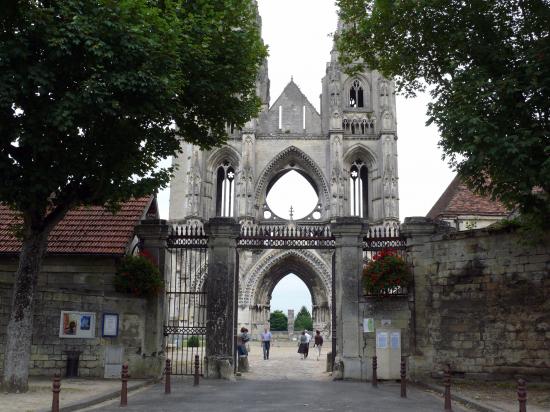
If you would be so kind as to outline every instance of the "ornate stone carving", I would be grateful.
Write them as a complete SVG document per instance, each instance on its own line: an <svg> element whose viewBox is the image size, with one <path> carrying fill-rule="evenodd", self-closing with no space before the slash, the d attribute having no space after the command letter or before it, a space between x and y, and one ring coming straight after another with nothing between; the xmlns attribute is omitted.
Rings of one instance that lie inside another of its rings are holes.
<svg viewBox="0 0 550 412"><path fill-rule="evenodd" d="M259 259L251 268L246 271L247 276L240 282L241 286L239 294L239 305L250 305L255 303L254 298L263 278L268 275L272 267L290 256L295 257L303 261L305 265L309 266L320 279L326 293L324 301L329 301L331 294L331 279L332 275L329 265L317 254L310 250L291 249L293 250L271 250Z"/></svg>
<svg viewBox="0 0 550 412"><path fill-rule="evenodd" d="M322 169L306 153L294 146L290 146L277 154L272 160L264 169L261 174L256 187L255 200L256 206L261 210L264 195L268 183L275 173L283 169L286 165L287 161L292 160L297 160L305 170L311 173L313 178L319 183L320 195L320 202L325 208L330 198L330 194L328 185Z"/></svg>

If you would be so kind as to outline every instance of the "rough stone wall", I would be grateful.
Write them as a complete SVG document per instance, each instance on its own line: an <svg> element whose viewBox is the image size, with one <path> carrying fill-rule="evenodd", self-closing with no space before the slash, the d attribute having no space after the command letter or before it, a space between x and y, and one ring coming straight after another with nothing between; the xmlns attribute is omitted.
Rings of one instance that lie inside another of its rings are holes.
<svg viewBox="0 0 550 412"><path fill-rule="evenodd" d="M414 376L437 375L448 362L457 373L480 378L496 378L520 374L550 378L550 239L533 246L524 244L516 233L496 233L483 229L466 232L413 237L410 241L409 256L414 266L416 311L414 318L416 335L410 338L416 349L412 359Z"/></svg>
<svg viewBox="0 0 550 412"><path fill-rule="evenodd" d="M45 262L39 282L39 290L36 296L34 316L31 364L30 375L50 375L57 372L65 373L67 355L64 351L73 350L82 351L79 364L79 373L81 377L104 377L105 348L109 346L124 347L124 360L128 362L133 377L156 376L151 365L157 363L156 359L151 363L151 354L143 353L146 325L147 302L143 299L134 298L115 293L112 282L115 269L115 262L114 258L56 257L48 257ZM17 266L17 259L4 257L0 259L0 371L3 366L3 347L5 340L11 305L13 275ZM96 316L95 329L95 339L59 338L60 314L62 310L95 312ZM115 338L102 338L102 313L119 313L119 336Z"/></svg>

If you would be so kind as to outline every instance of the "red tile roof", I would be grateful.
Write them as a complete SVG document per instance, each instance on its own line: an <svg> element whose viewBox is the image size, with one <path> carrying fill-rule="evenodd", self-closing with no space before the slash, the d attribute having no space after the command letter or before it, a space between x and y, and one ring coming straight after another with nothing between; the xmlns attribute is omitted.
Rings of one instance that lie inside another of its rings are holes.
<svg viewBox="0 0 550 412"><path fill-rule="evenodd" d="M151 206L156 207L152 196L130 200L123 204L117 213L113 214L102 207L82 207L69 211L62 221L55 227L49 237L47 254L78 254L121 255L125 254L126 250L134 235L134 228L145 216ZM22 243L12 235L12 225L20 222L20 218L11 210L7 206L0 204L0 254L18 254Z"/></svg>
<svg viewBox="0 0 550 412"><path fill-rule="evenodd" d="M498 201L494 201L487 197L478 195L474 193L456 176L441 196L428 213L427 216L434 219L462 215L493 216L508 216L509 212L503 204Z"/></svg>

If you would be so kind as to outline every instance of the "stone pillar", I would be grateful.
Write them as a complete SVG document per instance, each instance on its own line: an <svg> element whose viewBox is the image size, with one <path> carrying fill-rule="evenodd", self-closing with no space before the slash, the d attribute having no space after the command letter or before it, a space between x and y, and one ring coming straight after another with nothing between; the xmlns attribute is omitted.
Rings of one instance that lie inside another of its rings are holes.
<svg viewBox="0 0 550 412"><path fill-rule="evenodd" d="M287 327L289 339L293 339L292 338L294 334L294 319L295 321L294 314L294 309L288 309L288 329Z"/></svg>
<svg viewBox="0 0 550 412"><path fill-rule="evenodd" d="M162 372L164 360L157 355L164 352L164 335L163 331L164 323L165 294L161 293L155 298L148 299L147 304L147 315L145 321L145 329L144 344L142 349L141 358L142 365L133 365L134 370L141 368L145 371L144 376L153 376L158 377ZM158 267L161 274L163 274L165 283L171 274L166 272L170 266L167 263L168 255L166 251L166 243L169 231L169 226L165 220L142 220L140 225L136 227L135 232L138 237L140 242L141 250L150 255Z"/></svg>
<svg viewBox="0 0 550 412"><path fill-rule="evenodd" d="M208 271L206 283L207 303L206 348L206 354L208 358L206 376L210 378L218 378L233 379L233 364L235 352L235 338L237 334L236 307L238 287L238 275L236 241L241 227L231 218L212 218L205 225L205 231L209 237L208 246Z"/></svg>
<svg viewBox="0 0 550 412"><path fill-rule="evenodd" d="M362 259L362 238L364 230L363 219L356 217L343 217L335 219L331 225L331 230L336 239L335 260L335 293L337 353L335 361L338 366L338 378L347 379L365 379L363 371L361 323L359 311L359 296L361 289Z"/></svg>

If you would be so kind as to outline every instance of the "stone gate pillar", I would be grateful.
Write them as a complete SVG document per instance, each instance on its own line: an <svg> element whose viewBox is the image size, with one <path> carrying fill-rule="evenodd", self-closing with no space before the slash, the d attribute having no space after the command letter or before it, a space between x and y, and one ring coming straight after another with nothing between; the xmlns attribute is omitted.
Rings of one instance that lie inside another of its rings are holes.
<svg viewBox="0 0 550 412"><path fill-rule="evenodd" d="M146 371L145 376L159 376L162 372L163 360L157 355L164 352L164 333L163 335L165 294L161 293L157 296L147 300L147 313L145 321L145 326L144 345L142 349L142 363L141 367ZM165 283L171 274L167 272L168 268L167 261L166 243L169 231L169 226L165 220L142 220L140 225L136 226L135 233L139 240L140 244L140 250L147 253L158 267L161 274L163 274Z"/></svg>
<svg viewBox="0 0 550 412"><path fill-rule="evenodd" d="M361 331L361 323L359 309L359 295L361 288L362 260L362 240L364 229L362 219L357 217L343 217L335 219L331 225L331 230L336 239L335 258L335 295L337 352L336 353L335 366L338 372L335 377L345 379L360 379L365 378L362 373L362 351L361 344L362 340Z"/></svg>
<svg viewBox="0 0 550 412"><path fill-rule="evenodd" d="M209 236L208 245L208 268L206 284L207 304L206 347L207 364L206 376L210 378L220 378L233 379L233 361L235 352L234 339L237 333L237 317L236 303L238 289L236 241L240 231L240 225L231 218L212 218L205 225L205 232Z"/></svg>

